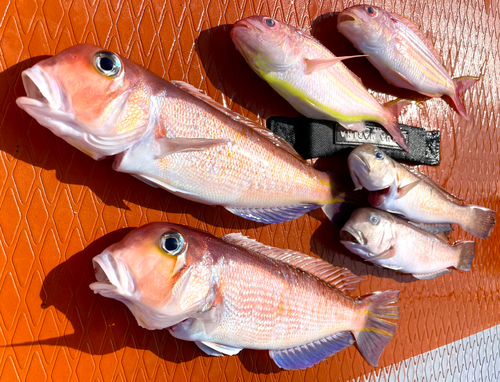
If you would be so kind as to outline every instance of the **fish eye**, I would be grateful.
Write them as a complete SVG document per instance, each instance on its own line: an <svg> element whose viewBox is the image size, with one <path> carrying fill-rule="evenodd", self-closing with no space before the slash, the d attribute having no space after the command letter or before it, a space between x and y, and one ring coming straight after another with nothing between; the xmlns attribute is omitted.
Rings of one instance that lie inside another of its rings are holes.
<svg viewBox="0 0 500 382"><path fill-rule="evenodd" d="M185 247L185 241L182 235L178 232L169 232L165 233L161 236L160 243L160 247L166 254L173 255L177 255L181 253Z"/></svg>
<svg viewBox="0 0 500 382"><path fill-rule="evenodd" d="M271 28L275 26L276 24L275 20L274 20L271 18L266 18L265 20L265 24L269 27Z"/></svg>
<svg viewBox="0 0 500 382"><path fill-rule="evenodd" d="M97 53L94 57L94 65L99 72L104 75L108 77L114 77L118 75L121 71L122 65L120 60L118 56L111 52L103 51Z"/></svg>
<svg viewBox="0 0 500 382"><path fill-rule="evenodd" d="M375 151L375 157L379 160L383 160L384 158L384 154L380 151Z"/></svg>
<svg viewBox="0 0 500 382"><path fill-rule="evenodd" d="M367 10L367 12L370 16L375 17L377 15L377 11L373 8L374 7L368 6L366 10Z"/></svg>
<svg viewBox="0 0 500 382"><path fill-rule="evenodd" d="M373 213L371 214L370 215L369 220L372 225L378 225L380 222L380 218L377 214Z"/></svg>

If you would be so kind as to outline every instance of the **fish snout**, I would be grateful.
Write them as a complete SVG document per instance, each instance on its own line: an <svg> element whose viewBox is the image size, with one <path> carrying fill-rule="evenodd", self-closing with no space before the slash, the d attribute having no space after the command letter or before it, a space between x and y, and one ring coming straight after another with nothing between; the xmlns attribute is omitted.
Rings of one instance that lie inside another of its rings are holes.
<svg viewBox="0 0 500 382"><path fill-rule="evenodd" d="M361 231L359 230L354 229L350 228L342 228L340 232L340 237L342 242L348 242L361 245L365 245L367 244L367 240Z"/></svg>
<svg viewBox="0 0 500 382"><path fill-rule="evenodd" d="M352 22L359 21L354 16L346 12L339 13L337 23L338 25L345 22Z"/></svg>
<svg viewBox="0 0 500 382"><path fill-rule="evenodd" d="M107 249L100 254L94 257L92 260L94 271L97 282L90 284L90 288L96 293L103 295L112 295L132 296L135 290L135 283L127 267L115 259Z"/></svg>

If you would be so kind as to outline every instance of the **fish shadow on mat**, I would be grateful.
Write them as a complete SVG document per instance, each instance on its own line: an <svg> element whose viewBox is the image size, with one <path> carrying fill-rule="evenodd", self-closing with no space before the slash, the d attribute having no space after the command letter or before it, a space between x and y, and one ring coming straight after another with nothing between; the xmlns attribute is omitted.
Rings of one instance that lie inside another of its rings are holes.
<svg viewBox="0 0 500 382"><path fill-rule="evenodd" d="M203 30L195 41L195 48L205 70L206 74L212 85L232 101L259 117L266 119L274 115L295 117L301 115L251 69L242 56L236 49L229 35L233 24L226 24Z"/></svg>
<svg viewBox="0 0 500 382"><path fill-rule="evenodd" d="M54 330L54 336L45 338L40 334L38 341L26 343L14 343L6 346L18 347L38 344L44 346L63 346L94 355L105 355L113 353L125 347L142 350L148 350L167 361L178 363L189 361L203 354L194 343L175 339L165 330L150 331L139 327L136 320L123 303L94 294L89 288L89 284L95 280L91 259L109 246L121 239L134 228L124 228L103 236L50 271L44 279L40 293L43 308L47 317L51 315L50 310L56 316L64 315L69 322L64 332L57 336ZM63 322L62 317L58 319Z"/></svg>
<svg viewBox="0 0 500 382"><path fill-rule="evenodd" d="M155 214L160 217L162 212L167 212L171 222L191 225L190 216L194 217L192 225L198 220L212 226L237 229L241 230L259 227L263 224L248 221L232 214L223 208L200 204L183 199L159 188L154 188L128 174L118 172L112 169L112 157L97 162L55 135L48 129L44 127L17 106L15 102L16 98L26 94L21 79L21 72L49 56L42 56L23 61L0 73L0 150L20 161L16 168L23 177L29 177L33 172L32 167L40 167L47 171L42 176L44 181L42 185L45 189L50 199L50 187L55 183L50 173L54 170L56 179L63 185L69 185L68 191L77 204L85 197L85 187L89 187L97 197L99 203L129 211L134 209L136 205L153 212L148 221L155 221ZM128 218L127 223L132 224Z"/></svg>
<svg viewBox="0 0 500 382"><path fill-rule="evenodd" d="M419 101L423 101L431 99L416 92L407 89L399 88L389 84L382 76L378 70L370 63L366 57L361 57L342 61L350 70L360 78L366 87L375 91L395 96L399 98L409 99ZM339 32L337 28L337 21L339 12L332 12L318 17L313 21L310 33L335 55L340 56L361 55L362 53L357 50L344 35Z"/></svg>

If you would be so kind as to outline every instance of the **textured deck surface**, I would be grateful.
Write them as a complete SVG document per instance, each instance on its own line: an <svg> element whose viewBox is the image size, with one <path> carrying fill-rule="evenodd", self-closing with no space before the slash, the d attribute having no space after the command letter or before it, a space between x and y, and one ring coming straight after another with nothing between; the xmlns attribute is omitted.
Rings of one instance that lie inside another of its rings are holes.
<svg viewBox="0 0 500 382"><path fill-rule="evenodd" d="M275 115L296 115L293 109L251 71L232 44L228 33L235 20L255 14L266 14L304 29L313 24L312 33L338 55L356 52L336 30L335 12L355 3L345 1L297 0L173 0L2 0L0 6L0 381L9 381L217 381L337 381L358 380L410 358L457 341L499 324L500 230L497 226L489 240L477 240L477 254L471 272L456 272L428 281L419 281L368 265L348 255L338 242L338 233L319 210L287 224L265 226L240 219L222 209L185 201L162 190L154 189L129 176L112 171L109 161L96 162L47 131L15 105L15 98L24 94L20 73L38 61L77 43L89 42L114 50L167 79L183 80L206 91L211 97L256 120ZM241 232L264 243L305 252L369 277L353 294L389 289L401 289L399 330L382 355L379 368L370 367L354 346L306 371L282 371L272 363L266 351L244 351L237 356L213 358L206 356L192 343L175 340L166 332L141 330L123 304L94 295L87 286L94 279L90 258L140 224L162 220L198 227L220 236L232 232ZM409 0L373 2L412 19L433 43L454 77L484 73L482 80L465 95L465 106L472 118L467 123L438 98L427 102L423 107L411 106L399 121L442 132L442 165L420 168L453 193L469 202L500 211L500 142L499 111L500 62L499 51L500 12L498 0ZM373 89L399 93L386 85L365 59L346 63ZM469 235L457 228L452 239L472 239ZM452 362L473 363L476 357L464 357ZM477 348L477 357L487 357L484 347ZM453 373L463 368L448 368L453 381Z"/></svg>

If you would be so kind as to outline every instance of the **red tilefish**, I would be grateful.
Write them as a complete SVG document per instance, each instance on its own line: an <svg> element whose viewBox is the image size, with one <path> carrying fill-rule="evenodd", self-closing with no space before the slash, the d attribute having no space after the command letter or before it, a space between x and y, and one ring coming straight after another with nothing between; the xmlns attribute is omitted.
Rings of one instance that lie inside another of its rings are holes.
<svg viewBox="0 0 500 382"><path fill-rule="evenodd" d="M177 81L169 82L116 54L92 45L83 44L71 47L52 57L39 62L21 74L27 96L15 100L20 107L55 134L94 159L115 156L113 166L115 170L127 173L153 186L163 188L183 198L206 204L222 206L238 216L264 223L277 223L295 219L311 210L322 206L330 219L347 199L342 187L351 183L349 179L316 170L302 159L287 142L260 125L220 105L191 85Z"/></svg>
<svg viewBox="0 0 500 382"><path fill-rule="evenodd" d="M136 229L119 242L112 245L92 259L97 281L89 285L94 292L123 302L132 312L140 326L150 330L167 329L176 338L194 342L202 350L211 356L235 355L245 348L267 350L276 364L283 369L305 369L318 363L356 342L358 349L369 363L376 366L382 352L395 333L399 307L392 305L398 301L399 291L391 290L353 299L347 294L355 289L361 279L345 269L298 252L271 247L239 234L229 234L220 239L206 232L184 226L167 223L152 223Z"/></svg>

